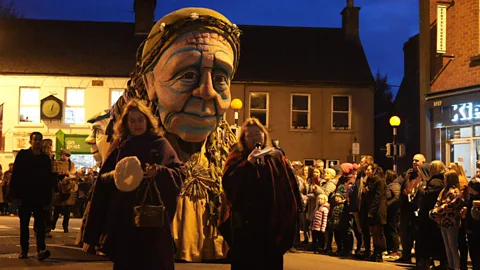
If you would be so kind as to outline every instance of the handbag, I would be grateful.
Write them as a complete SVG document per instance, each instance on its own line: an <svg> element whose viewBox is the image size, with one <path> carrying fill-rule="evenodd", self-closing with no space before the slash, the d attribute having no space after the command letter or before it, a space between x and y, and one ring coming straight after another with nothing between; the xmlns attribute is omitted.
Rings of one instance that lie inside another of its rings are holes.
<svg viewBox="0 0 480 270"><path fill-rule="evenodd" d="M160 228L164 226L165 208L164 204L161 198L161 196L156 184L155 178L145 178L143 182L146 183L145 193L142 200L139 205L134 207L134 224L136 227L155 228ZM150 201L153 202L152 197L152 191L156 192L157 197L161 205L156 205L146 204L147 195L150 194Z"/></svg>

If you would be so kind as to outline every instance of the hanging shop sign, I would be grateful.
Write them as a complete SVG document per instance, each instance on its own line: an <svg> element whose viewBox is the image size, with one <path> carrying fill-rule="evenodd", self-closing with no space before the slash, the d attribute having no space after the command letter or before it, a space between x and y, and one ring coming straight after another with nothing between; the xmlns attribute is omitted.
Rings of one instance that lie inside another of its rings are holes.
<svg viewBox="0 0 480 270"><path fill-rule="evenodd" d="M445 54L446 52L446 46L447 14L447 6L443 5L438 5L437 8L437 53L441 54Z"/></svg>

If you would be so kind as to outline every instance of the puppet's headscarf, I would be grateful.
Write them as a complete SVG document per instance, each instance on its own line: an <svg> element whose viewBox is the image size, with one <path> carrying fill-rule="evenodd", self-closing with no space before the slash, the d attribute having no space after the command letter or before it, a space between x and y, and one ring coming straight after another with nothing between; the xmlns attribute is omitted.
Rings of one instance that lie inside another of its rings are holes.
<svg viewBox="0 0 480 270"><path fill-rule="evenodd" d="M141 58L139 60L141 67L141 73L147 72L153 68L162 54L177 38L186 33L194 31L212 31L224 37L230 44L234 53L234 69L232 77L238 66L240 54L240 31L236 25L231 23L225 16L213 10L205 8L195 8L191 7L181 9L168 14L158 21L153 27L143 47Z"/></svg>

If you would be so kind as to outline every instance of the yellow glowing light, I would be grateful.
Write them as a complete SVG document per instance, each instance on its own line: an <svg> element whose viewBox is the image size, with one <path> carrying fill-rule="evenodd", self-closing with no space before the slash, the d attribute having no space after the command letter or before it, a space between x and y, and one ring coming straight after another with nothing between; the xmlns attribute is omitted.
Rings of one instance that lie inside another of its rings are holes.
<svg viewBox="0 0 480 270"><path fill-rule="evenodd" d="M392 116L389 121L390 125L393 127L398 127L401 123L401 119L397 116Z"/></svg>
<svg viewBox="0 0 480 270"><path fill-rule="evenodd" d="M232 109L236 110L240 110L243 106L243 104L241 100L237 98L231 101L231 105Z"/></svg>

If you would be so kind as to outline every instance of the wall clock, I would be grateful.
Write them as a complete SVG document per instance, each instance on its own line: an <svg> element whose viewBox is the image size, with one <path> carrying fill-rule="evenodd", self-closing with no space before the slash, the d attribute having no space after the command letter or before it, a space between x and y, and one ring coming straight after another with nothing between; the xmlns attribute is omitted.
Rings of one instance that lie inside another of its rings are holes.
<svg viewBox="0 0 480 270"><path fill-rule="evenodd" d="M44 120L61 120L62 116L63 106L63 102L59 99L52 95L49 96L41 100L41 119Z"/></svg>

